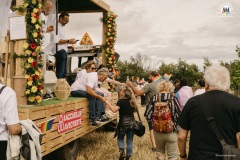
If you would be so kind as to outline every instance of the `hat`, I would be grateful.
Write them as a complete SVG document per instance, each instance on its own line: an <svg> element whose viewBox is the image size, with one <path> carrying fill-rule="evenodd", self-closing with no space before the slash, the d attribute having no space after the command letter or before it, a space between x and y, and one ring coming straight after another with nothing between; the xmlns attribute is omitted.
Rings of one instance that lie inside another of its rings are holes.
<svg viewBox="0 0 240 160"><path fill-rule="evenodd" d="M169 80L171 78L172 74L169 74L165 73L163 77L164 79Z"/></svg>

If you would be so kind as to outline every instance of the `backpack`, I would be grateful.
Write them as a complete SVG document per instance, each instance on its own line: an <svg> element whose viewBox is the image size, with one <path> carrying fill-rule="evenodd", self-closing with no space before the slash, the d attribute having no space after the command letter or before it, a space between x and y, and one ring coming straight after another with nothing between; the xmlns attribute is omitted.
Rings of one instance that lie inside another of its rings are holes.
<svg viewBox="0 0 240 160"><path fill-rule="evenodd" d="M153 115L153 129L157 132L164 133L168 133L174 131L174 123L172 119L173 116L172 115L170 108L170 103L174 102L173 101L173 97L171 94L167 99L167 101L163 102L160 100L164 97L160 96L163 95L160 93L158 97L158 99L159 103L155 103L155 107Z"/></svg>
<svg viewBox="0 0 240 160"><path fill-rule="evenodd" d="M156 108L153 115L153 127L154 131L162 133L168 133L173 131L174 129L174 122L173 122L171 113L169 107L169 102L161 102L159 106L156 106Z"/></svg>

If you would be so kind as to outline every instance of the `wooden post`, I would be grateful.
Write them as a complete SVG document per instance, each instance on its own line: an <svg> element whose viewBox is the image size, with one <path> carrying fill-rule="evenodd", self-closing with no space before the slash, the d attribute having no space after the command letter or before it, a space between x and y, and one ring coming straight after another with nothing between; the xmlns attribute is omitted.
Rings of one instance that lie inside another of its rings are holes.
<svg viewBox="0 0 240 160"><path fill-rule="evenodd" d="M20 58L16 58L15 65L15 76L13 78L13 89L15 90L17 97L17 101L18 105L26 105L27 103L27 99L25 95L25 91L26 81L25 77L24 72L23 60ZM20 55L24 54L23 49L24 51L23 46L26 41L27 40L18 40L15 42L14 49L13 53L14 52L19 55ZM16 6L18 7L22 5L24 1L22 0L16 0ZM21 15L23 16L27 13L20 14L22 13L17 12L17 15Z"/></svg>
<svg viewBox="0 0 240 160"><path fill-rule="evenodd" d="M5 58L4 60L5 64L4 73L4 77L3 84L6 85L7 85L8 70L8 64L9 50L9 37L8 34L5 38L6 45Z"/></svg>
<svg viewBox="0 0 240 160"><path fill-rule="evenodd" d="M9 60L10 72L10 78L9 76L10 80L10 87L13 88L13 77L15 73L15 70L14 65L15 67L14 58L14 41L10 41L10 46L9 44L10 48L10 56Z"/></svg>
<svg viewBox="0 0 240 160"><path fill-rule="evenodd" d="M102 40L102 45L105 45L106 43L106 39L107 27L107 23L103 23L103 27ZM102 64L105 65L106 65L106 60L105 51L102 47ZM106 13L108 12L103 12L103 19L107 18L107 14Z"/></svg>

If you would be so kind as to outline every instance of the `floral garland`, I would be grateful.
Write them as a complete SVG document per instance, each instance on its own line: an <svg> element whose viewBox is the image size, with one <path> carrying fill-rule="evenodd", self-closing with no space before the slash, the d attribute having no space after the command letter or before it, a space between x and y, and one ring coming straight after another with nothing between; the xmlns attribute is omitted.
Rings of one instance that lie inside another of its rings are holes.
<svg viewBox="0 0 240 160"><path fill-rule="evenodd" d="M115 50L114 47L116 39L117 32L116 30L117 26L116 23L116 19L117 15L111 11L107 13L106 18L101 18L101 20L103 23L107 23L106 41L106 44L103 46L105 50L106 61L106 65L109 70L110 74L110 77L114 78L115 76L115 71L114 67L116 64ZM109 90L113 92L114 86L113 84L109 84Z"/></svg>
<svg viewBox="0 0 240 160"><path fill-rule="evenodd" d="M43 23L40 17L42 5L42 1L40 0L24 0L23 6L26 8L26 14L25 18L27 26L28 36L26 42L23 47L24 47L25 59L24 58L25 77L27 80L25 94L27 97L28 102L32 103L33 104L40 104L42 101L43 87L43 83L42 66L43 68L42 58L41 53L42 55L41 46L41 41L43 37L42 28L42 23Z"/></svg>

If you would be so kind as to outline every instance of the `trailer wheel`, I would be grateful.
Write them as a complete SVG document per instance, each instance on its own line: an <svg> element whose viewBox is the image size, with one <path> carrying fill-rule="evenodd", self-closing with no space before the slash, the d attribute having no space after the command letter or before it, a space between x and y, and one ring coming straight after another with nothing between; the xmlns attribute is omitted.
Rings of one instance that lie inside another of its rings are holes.
<svg viewBox="0 0 240 160"><path fill-rule="evenodd" d="M57 159L66 160L76 160L77 158L78 153L80 148L80 144L79 139L77 139L67 144L60 149L56 154Z"/></svg>

